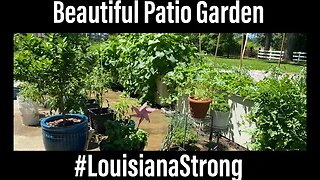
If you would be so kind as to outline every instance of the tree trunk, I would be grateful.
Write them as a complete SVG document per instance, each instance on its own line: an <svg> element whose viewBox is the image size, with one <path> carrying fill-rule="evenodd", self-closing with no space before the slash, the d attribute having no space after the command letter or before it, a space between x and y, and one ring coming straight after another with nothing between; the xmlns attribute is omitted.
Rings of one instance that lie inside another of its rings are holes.
<svg viewBox="0 0 320 180"><path fill-rule="evenodd" d="M272 35L272 33L264 33L265 35L265 43L264 50L269 50L271 45Z"/></svg>
<svg viewBox="0 0 320 180"><path fill-rule="evenodd" d="M216 46L214 57L214 61L216 58L219 45L220 35L220 34L219 32L218 34Z"/></svg>
<svg viewBox="0 0 320 180"><path fill-rule="evenodd" d="M296 38L296 34L298 33L287 33L286 47L285 52L285 60L287 60L288 62L288 60L292 61L292 58L295 44Z"/></svg>

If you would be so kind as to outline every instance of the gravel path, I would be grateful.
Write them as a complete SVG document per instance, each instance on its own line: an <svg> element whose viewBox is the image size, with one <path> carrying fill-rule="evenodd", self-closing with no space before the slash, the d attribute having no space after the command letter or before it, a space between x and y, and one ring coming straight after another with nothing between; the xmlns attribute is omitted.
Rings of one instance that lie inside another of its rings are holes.
<svg viewBox="0 0 320 180"><path fill-rule="evenodd" d="M256 70L250 70L249 73L252 78L257 81L259 81L265 78L266 77L270 76L272 74L268 73L264 72L266 71Z"/></svg>

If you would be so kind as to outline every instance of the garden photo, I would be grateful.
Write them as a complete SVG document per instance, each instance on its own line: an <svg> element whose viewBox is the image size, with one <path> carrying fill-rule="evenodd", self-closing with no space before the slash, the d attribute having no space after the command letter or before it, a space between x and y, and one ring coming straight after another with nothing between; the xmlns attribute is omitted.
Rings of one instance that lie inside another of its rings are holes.
<svg viewBox="0 0 320 180"><path fill-rule="evenodd" d="M307 151L307 61L308 57L306 43L307 33L253 33L15 33L13 39L14 58L13 62L14 140L14 151Z"/></svg>

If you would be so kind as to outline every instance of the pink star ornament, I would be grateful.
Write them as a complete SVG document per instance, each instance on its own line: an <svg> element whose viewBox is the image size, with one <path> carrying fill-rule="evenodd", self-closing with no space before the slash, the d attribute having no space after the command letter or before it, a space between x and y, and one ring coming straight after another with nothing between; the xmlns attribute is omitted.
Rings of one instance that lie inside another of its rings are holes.
<svg viewBox="0 0 320 180"><path fill-rule="evenodd" d="M140 119L137 127L139 127L140 123L145 119L150 123L149 115L148 114L156 110L153 108L148 108L147 106L147 102L146 102L138 109L137 107L133 106L132 107L132 108L135 112L137 114L130 115L132 116L139 117Z"/></svg>

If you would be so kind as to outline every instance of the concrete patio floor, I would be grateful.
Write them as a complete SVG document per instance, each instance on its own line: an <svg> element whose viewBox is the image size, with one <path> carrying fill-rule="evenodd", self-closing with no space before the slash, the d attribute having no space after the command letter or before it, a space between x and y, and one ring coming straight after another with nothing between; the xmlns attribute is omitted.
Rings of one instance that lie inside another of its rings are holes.
<svg viewBox="0 0 320 180"><path fill-rule="evenodd" d="M23 125L21 113L19 109L19 105L17 101L18 100L14 100L14 113L13 117L14 125L14 151L46 151L43 143L41 125L35 126L29 126ZM141 122L140 128L145 130L149 133L148 144L145 148L145 150L150 151L156 151L160 149L162 141L167 133L168 124L168 120L162 112L158 108L156 111L150 114L150 122ZM120 94L119 92L114 92L110 91L104 96L109 100L111 108L114 105ZM43 114L49 112L45 109L39 109L39 113ZM99 151L99 147L94 147L96 148L89 149L89 151ZM133 119L137 122L138 119Z"/></svg>
<svg viewBox="0 0 320 180"><path fill-rule="evenodd" d="M22 118L21 113L19 110L17 100L14 100L14 151L41 151L45 150L43 143L41 132L41 127L39 126L27 126L22 124Z"/></svg>

